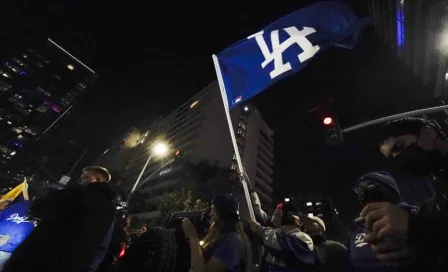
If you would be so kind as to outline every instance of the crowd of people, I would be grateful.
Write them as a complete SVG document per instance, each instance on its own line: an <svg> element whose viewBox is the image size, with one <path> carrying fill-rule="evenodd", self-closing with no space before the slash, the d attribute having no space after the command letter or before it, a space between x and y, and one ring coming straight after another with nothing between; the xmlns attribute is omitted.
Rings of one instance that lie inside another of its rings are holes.
<svg viewBox="0 0 448 272"><path fill-rule="evenodd" d="M280 203L271 218L261 210L256 194L252 193L252 200L258 219L250 222L250 230L260 238L265 250L261 265L261 271L419 271L426 269L430 271L445 271L448 267L445 258L448 252L444 247L447 236L447 179L444 171L448 166L448 139L444 133L424 119L414 118L406 118L391 122L382 129L378 141L378 149L396 170L406 172L417 177L433 176L436 194L428 199L420 208L401 201L401 195L396 181L388 172L376 171L362 175L353 185L360 204L360 216L355 221L358 227L351 235L348 246L334 241L325 240L325 225L320 218L304 216L290 203ZM214 217L214 226L219 228L219 232L213 229L214 242L200 247L197 240L197 235L187 218L184 223L185 234L190 238L192 269L196 271L247 271L247 249L243 237L235 226L238 213L233 207L238 204L229 200L223 209L222 204L213 203L216 213ZM234 215L233 221L229 221L229 214Z"/></svg>
<svg viewBox="0 0 448 272"><path fill-rule="evenodd" d="M388 123L381 131L378 143L378 149L396 170L405 171L417 177L433 175L436 194L420 207L410 205L402 201L397 181L388 172L374 171L363 175L353 183L359 202L359 217L355 221L357 229L351 233L348 245L325 238L326 227L324 221L318 217L305 215L289 202L278 204L273 214L269 216L262 210L257 194L251 190L251 197L256 219L248 222L241 219L238 202L234 196L227 194L217 194L211 203L210 226L204 239L198 235L198 231L189 219L182 219L182 230L188 240L191 260L190 271L200 272L241 271L321 271L383 271L387 272L412 271L445 271L447 267L445 243L447 239L447 178L445 171L448 166L448 138L428 121L416 118L405 118ZM108 183L112 177L105 168L95 166L84 169L78 184L35 199L31 197L16 203L10 203L0 214L0 271L10 272L45 271L114 271L114 265L132 242L149 230L143 225L135 231L130 231L130 219L117 219L116 193ZM261 244L262 253L260 266L252 253Z"/></svg>

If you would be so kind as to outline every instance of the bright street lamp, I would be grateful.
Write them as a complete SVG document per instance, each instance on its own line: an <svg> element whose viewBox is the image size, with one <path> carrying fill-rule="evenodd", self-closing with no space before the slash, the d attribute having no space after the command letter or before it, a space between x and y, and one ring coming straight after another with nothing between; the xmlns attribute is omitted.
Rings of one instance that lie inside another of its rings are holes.
<svg viewBox="0 0 448 272"><path fill-rule="evenodd" d="M130 199L129 198L133 193L136 190L137 186L141 179L150 161L153 156L162 157L166 156L168 152L168 145L165 143L160 141L158 142L157 142L152 145L150 154L136 181L130 193L129 194L128 200Z"/></svg>
<svg viewBox="0 0 448 272"><path fill-rule="evenodd" d="M165 143L161 142L157 142L157 144L156 142L152 148L152 153L155 155L159 156L159 157L167 155L168 147Z"/></svg>

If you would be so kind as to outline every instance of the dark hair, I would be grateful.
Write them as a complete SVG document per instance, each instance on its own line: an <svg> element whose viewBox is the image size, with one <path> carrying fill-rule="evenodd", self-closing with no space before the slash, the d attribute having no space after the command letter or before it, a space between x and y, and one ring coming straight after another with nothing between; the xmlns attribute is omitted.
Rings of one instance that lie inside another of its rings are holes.
<svg viewBox="0 0 448 272"><path fill-rule="evenodd" d="M381 129L379 134L377 138L377 143L380 144L386 140L391 137L396 137L403 136L409 134L415 135L416 137L420 136L421 131L422 127L427 126L433 128L439 137L443 139L447 139L446 135L438 128L432 123L428 120L420 118L411 117L407 117L401 119L395 120L388 123Z"/></svg>
<svg viewBox="0 0 448 272"><path fill-rule="evenodd" d="M90 166L83 169L82 168L82 173L88 172L89 171L94 172L98 174L103 176L104 177L106 182L109 182L111 179L111 175L109 171L105 168L100 166Z"/></svg>

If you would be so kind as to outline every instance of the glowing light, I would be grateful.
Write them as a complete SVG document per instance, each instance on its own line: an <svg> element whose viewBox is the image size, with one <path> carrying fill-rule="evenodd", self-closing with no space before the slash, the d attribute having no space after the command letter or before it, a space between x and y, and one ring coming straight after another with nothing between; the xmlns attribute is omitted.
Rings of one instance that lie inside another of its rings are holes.
<svg viewBox="0 0 448 272"><path fill-rule="evenodd" d="M152 149L155 155L160 156L162 156L166 155L167 151L168 151L168 147L165 143L161 142L157 142L159 143L154 144L153 149Z"/></svg>
<svg viewBox="0 0 448 272"><path fill-rule="evenodd" d="M333 121L331 117L326 117L323 121L323 122L325 125L329 125L332 124Z"/></svg>
<svg viewBox="0 0 448 272"><path fill-rule="evenodd" d="M195 101L190 105L190 109L194 108L199 102L198 100L196 101Z"/></svg>
<svg viewBox="0 0 448 272"><path fill-rule="evenodd" d="M202 240L200 240L199 243L200 246L202 246L206 243Z"/></svg>
<svg viewBox="0 0 448 272"><path fill-rule="evenodd" d="M69 64L68 66L67 64L67 68L70 70L74 70L75 69L73 65Z"/></svg>
<svg viewBox="0 0 448 272"><path fill-rule="evenodd" d="M290 200L290 198L285 198L285 202L289 202Z"/></svg>

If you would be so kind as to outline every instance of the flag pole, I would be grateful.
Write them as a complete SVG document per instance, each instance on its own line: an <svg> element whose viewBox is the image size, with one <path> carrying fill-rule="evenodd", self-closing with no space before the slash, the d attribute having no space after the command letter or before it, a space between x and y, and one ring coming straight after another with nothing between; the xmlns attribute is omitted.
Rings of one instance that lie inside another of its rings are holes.
<svg viewBox="0 0 448 272"><path fill-rule="evenodd" d="M218 59L216 55L212 55L214 65L222 98L227 121L229 128L230 135L238 165L238 169L241 174L241 181L245 196L249 212L250 218L255 221L255 217L251 200L248 188L246 179L244 176L244 170L234 131L232 122L230 114L230 109L224 83L221 72Z"/></svg>

